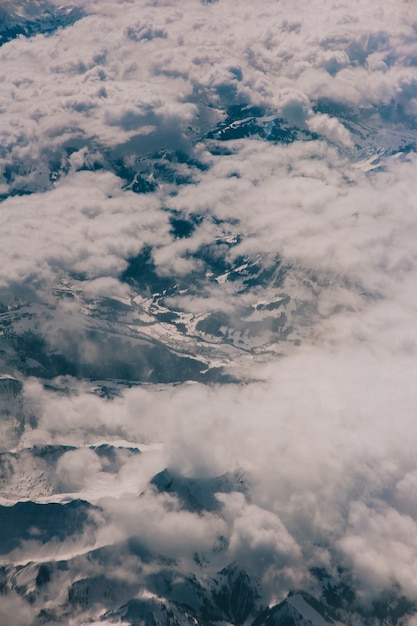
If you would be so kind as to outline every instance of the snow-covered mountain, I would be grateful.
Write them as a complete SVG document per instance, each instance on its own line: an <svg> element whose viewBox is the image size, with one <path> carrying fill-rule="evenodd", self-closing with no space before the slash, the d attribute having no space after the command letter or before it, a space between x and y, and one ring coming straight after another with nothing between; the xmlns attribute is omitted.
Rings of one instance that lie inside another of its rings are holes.
<svg viewBox="0 0 417 626"><path fill-rule="evenodd" d="M42 0L27 0L16 3L11 1L2 2L0 9L0 46L20 36L30 37L39 34L48 34L52 33L59 28L63 28L72 24L83 16L84 13L80 7L75 7L61 6Z"/></svg>

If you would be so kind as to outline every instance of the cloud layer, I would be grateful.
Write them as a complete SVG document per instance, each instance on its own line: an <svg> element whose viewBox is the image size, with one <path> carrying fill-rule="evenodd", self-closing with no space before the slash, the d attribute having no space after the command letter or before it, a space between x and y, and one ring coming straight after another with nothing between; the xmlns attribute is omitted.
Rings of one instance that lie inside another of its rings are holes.
<svg viewBox="0 0 417 626"><path fill-rule="evenodd" d="M57 29L48 22L60 3L4 5L9 22L33 25L0 47L1 99L1 219L0 274L1 368L24 383L22 393L0 384L2 428L9 450L1 454L2 505L29 500L46 503L84 499L92 504L84 534L47 542L35 531L5 559L9 566L23 562L34 579L32 561L68 560L71 574L56 573L53 584L80 594L84 578L103 576L105 558L119 567L112 545L124 546L127 566L118 570L128 598L146 602L134 585L158 575L170 566L179 578L195 572L209 589L213 576L234 564L258 580L262 605L280 601L289 590L299 588L318 593L315 572L324 570L333 584L350 584L362 609L392 589L416 603L417 509L414 502L416 479L416 269L417 15L410 2L299 2L206 2L90 2L71 3L82 10ZM34 619L29 604L12 594L1 609L7 620L14 601L22 624ZM83 554L98 549L90 562Z"/></svg>

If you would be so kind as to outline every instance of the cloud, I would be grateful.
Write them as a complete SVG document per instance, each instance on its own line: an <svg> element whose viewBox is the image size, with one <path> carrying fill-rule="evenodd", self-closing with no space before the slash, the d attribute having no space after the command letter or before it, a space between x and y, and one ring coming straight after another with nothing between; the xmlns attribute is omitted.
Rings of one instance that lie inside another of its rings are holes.
<svg viewBox="0 0 417 626"><path fill-rule="evenodd" d="M89 150L129 142L136 127L154 126L146 142L142 134L135 148L146 152L160 149L170 142L169 131L176 127L175 142L184 142L188 124L196 129L205 115L205 104L227 106L235 101L258 104L289 117L290 121L302 124L311 105L323 97L365 108L380 101L406 104L413 89L415 74L411 61L415 53L412 43L412 19L406 20L411 8L406 5L361 8L362 22L350 20L352 13L335 6L322 20L315 8L306 4L300 12L286 5L284 19L278 21L274 2L263 3L262 11L241 2L236 5L221 2L202 7L199 3L189 0L180 10L172 3L165 4L162 10L155 5L133 5L129 2L100 4L92 2L83 5L88 15L51 36L10 42L2 48L1 59L7 95L3 102L3 144L8 147L4 163L10 168L13 188L44 189L49 183L47 170L55 163L66 159L66 152L88 146ZM388 75L372 66L375 53L389 60ZM251 34L245 25L256 22L257 27ZM106 42L94 34L107 31ZM162 122L168 109L170 113L166 126ZM18 85L19 99L14 97ZM296 29L287 24L298 24Z"/></svg>
<svg viewBox="0 0 417 626"><path fill-rule="evenodd" d="M0 611L0 616L5 623L12 623L18 626L23 626L31 622L35 616L32 608L20 598L16 592L11 593L3 596Z"/></svg>
<svg viewBox="0 0 417 626"><path fill-rule="evenodd" d="M62 486L63 490L73 492L79 491L91 484L102 467L99 459L93 450L84 448L65 453L59 460L57 464L56 470L58 478Z"/></svg>
<svg viewBox="0 0 417 626"><path fill-rule="evenodd" d="M349 133L337 119L331 118L327 115L318 115L309 120L308 121L308 126L310 130L328 138L331 141L337 142L349 147L353 147L353 143Z"/></svg>
<svg viewBox="0 0 417 626"><path fill-rule="evenodd" d="M341 542L342 550L353 560L353 568L359 579L364 582L364 590L372 592L373 588L380 589L390 580L395 581L400 584L405 593L411 597L415 597L415 575L414 571L416 536L416 521L410 517L399 514L395 509L388 507L383 503L377 503L368 507L362 503L352 503L349 516L350 527L348 532ZM383 543L384 551L379 550Z"/></svg>
<svg viewBox="0 0 417 626"><path fill-rule="evenodd" d="M231 494L218 494L217 498L225 505L224 515L231 520L232 526L229 549L232 557L242 554L244 559L249 553L254 560L267 561L278 561L280 568L288 560L297 562L301 556L299 547L277 516L255 505L246 503L243 495L235 492Z"/></svg>
<svg viewBox="0 0 417 626"><path fill-rule="evenodd" d="M2 84L0 293L4 365L24 380L22 426L8 446L73 445L54 464L36 463L37 475L51 482L30 492L4 486L4 498L49 498L75 492L101 506L97 534L82 538L75 548L84 550L136 537L153 553L176 559L185 572L197 567L194 552L213 564L207 576L236 561L261 578L266 603L309 580L310 567L325 566L334 576L339 566L350 569L354 587L368 600L394 584L415 601L416 469L415 459L416 253L416 71L415 16L410 2L331 3L249 2L107 2L92 1L81 4L86 15L65 28L10 41L0 48ZM173 493L157 493L148 482L165 467L186 479L203 480L240 470L246 490L217 494L218 511L187 511ZM46 546L42 554L34 539L15 558L49 558L56 546ZM233 374L230 384L194 382L216 368ZM113 464L92 447L103 442L115 445ZM4 604L7 622L12 599L24 617L29 610L14 596ZM30 460L14 467L26 481ZM35 353L32 334L44 342ZM126 454L128 447L140 447L141 454Z"/></svg>
<svg viewBox="0 0 417 626"><path fill-rule="evenodd" d="M211 551L218 541L220 536L224 535L226 528L223 520L209 513L199 514L181 510L176 499L168 495L156 495L152 493L145 493L138 498L127 495L117 499L103 499L98 502L111 522L122 536L135 537L150 551L154 553L190 562L193 555L197 552Z"/></svg>
<svg viewBox="0 0 417 626"><path fill-rule="evenodd" d="M353 350L340 349L332 352L308 348L266 368L267 381L246 386L211 388L198 385L157 390L133 389L125 393L125 398L109 403L90 395L66 399L44 393L45 409L34 437L55 430L55 442L65 438L75 443L89 433L92 439L101 429L108 436L122 430L126 437L163 443L163 452L143 475L143 486L157 468L167 465L191 477L216 476L239 465L245 470L252 502L247 503L241 493L217 496L225 506L220 518L203 519L181 511L175 501L161 497L158 501L149 491L143 499L128 495L100 503L113 523L127 534L138 533L147 545L170 555L190 552L176 537L179 525L189 528L190 550L207 551L218 533L229 537L228 557L255 565L265 558L269 577L287 567L287 578L304 572L327 552L329 561L337 553L338 562L352 565L354 574L364 590L376 594L393 578L399 581L404 591L414 597L412 560L410 554L408 527L413 528L412 492L405 490L415 466L413 451L417 433L413 425L414 405L412 357L371 356L368 350L357 345ZM131 466L127 465L120 476L118 491L126 490ZM372 555L382 540L386 548L378 561ZM404 447L403 432L407 432L408 446ZM141 481L133 481L132 486L137 489ZM223 526L223 515L229 530ZM368 572L374 566L374 576Z"/></svg>
<svg viewBox="0 0 417 626"><path fill-rule="evenodd" d="M71 175L56 189L24 198L16 197L7 199L3 204L5 244L2 249L3 270L1 279L3 286L21 282L30 282L34 285L49 287L69 274L80 274L92 279L108 277L110 287L109 294L113 291L115 283L110 280L121 274L126 265L126 259L138 251L146 240L146 231L150 236L150 241L161 238L168 229L167 219L159 210L156 214L157 205L152 197L138 199L132 192L122 192L119 179L109 173L78 172ZM89 291L97 288L98 282ZM161 222L167 223L165 229ZM155 226L159 222L162 228Z"/></svg>

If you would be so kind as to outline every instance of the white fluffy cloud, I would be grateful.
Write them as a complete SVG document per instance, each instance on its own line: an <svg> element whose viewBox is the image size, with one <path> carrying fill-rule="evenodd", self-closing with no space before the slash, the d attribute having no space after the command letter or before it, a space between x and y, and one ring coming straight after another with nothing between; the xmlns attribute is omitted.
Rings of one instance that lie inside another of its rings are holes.
<svg viewBox="0 0 417 626"><path fill-rule="evenodd" d="M88 14L74 24L49 36L39 35L33 39L12 41L3 47L0 54L4 87L2 106L3 125L2 136L7 152L3 162L21 170L25 185L36 189L48 183L45 161L64 159L66 149L72 150L88 145L89 149L127 145L134 137L136 155L169 146L187 147L187 128L203 124L208 112L205 105L232 104L235 100L263 105L302 125L311 115L311 105L326 98L364 108L377 103L389 104L393 100L406 106L415 91L417 76L411 60L415 54L412 7L407 3L371 3L365 8L360 3L321 11L316 4L304 3L301 10L286 2L279 7L271 0L262 4L262 11L242 0L236 3L220 2L203 7L193 0L188 0L179 6L174 2L160 6L149 3L81 3ZM335 141L350 144L348 135L336 119L321 116L311 122L314 129ZM361 19L353 17L359 12Z"/></svg>
<svg viewBox="0 0 417 626"><path fill-rule="evenodd" d="M109 173L78 172L68 176L59 187L41 194L6 199L2 206L4 244L2 248L2 286L7 288L11 284L25 283L40 288L49 288L68 275L80 274L95 281L89 287L89 293L111 294L122 289L113 279L122 273L126 266L126 259L136 254L144 244L161 243L168 234L169 227L165 217L154 198L137 196L131 192L122 191L119 179Z"/></svg>

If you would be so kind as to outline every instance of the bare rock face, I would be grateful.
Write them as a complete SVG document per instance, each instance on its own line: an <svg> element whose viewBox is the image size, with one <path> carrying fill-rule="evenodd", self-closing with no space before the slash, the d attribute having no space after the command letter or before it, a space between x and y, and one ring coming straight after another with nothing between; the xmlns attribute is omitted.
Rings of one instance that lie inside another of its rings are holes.
<svg viewBox="0 0 417 626"><path fill-rule="evenodd" d="M6 375L0 375L0 452L7 450L16 446L23 431L23 416L22 393L23 386L21 382L12 376Z"/></svg>
<svg viewBox="0 0 417 626"><path fill-rule="evenodd" d="M21 382L15 378L11 376L7 375L0 375L0 402L5 402L13 400L21 394L23 386Z"/></svg>
<svg viewBox="0 0 417 626"><path fill-rule="evenodd" d="M231 623L239 626L256 613L256 607L259 596L257 589L246 572L232 564L219 572L217 589L213 590L213 598L215 603Z"/></svg>

